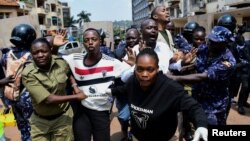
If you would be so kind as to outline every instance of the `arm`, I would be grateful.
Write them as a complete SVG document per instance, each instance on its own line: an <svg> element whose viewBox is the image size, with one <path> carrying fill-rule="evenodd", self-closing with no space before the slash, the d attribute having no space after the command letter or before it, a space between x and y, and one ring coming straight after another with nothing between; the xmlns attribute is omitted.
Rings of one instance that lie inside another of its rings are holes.
<svg viewBox="0 0 250 141"><path fill-rule="evenodd" d="M8 85L10 83L14 82L14 80L15 80L13 75L11 75L7 77L0 80L0 87L5 86L3 85Z"/></svg>
<svg viewBox="0 0 250 141"><path fill-rule="evenodd" d="M166 74L167 76L168 77L176 81L182 82L186 83L199 82L208 78L208 76L207 72L202 72L204 73L200 73L185 75L179 76L175 76L171 74Z"/></svg>
<svg viewBox="0 0 250 141"><path fill-rule="evenodd" d="M49 92L34 76L30 75L24 75L23 74L22 79L24 85L30 93L31 97L35 100L33 101L39 104L42 102L43 102L46 104L57 104L66 102L74 100L82 100L86 98L86 95L82 92L78 93L75 95L56 95Z"/></svg>
<svg viewBox="0 0 250 141"><path fill-rule="evenodd" d="M64 103L69 101L78 100L82 100L86 98L87 96L82 92L76 94L74 95L62 95L64 96L51 94L44 100L45 105L46 104L57 104Z"/></svg>

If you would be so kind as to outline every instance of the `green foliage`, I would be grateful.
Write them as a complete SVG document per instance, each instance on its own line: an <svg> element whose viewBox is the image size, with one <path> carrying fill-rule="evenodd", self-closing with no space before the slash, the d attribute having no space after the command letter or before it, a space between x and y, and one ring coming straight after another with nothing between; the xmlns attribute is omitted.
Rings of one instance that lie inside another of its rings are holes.
<svg viewBox="0 0 250 141"><path fill-rule="evenodd" d="M77 13L77 17L79 17L77 21L78 22L82 20L85 22L90 22L91 21L89 17L91 16L91 13L87 13L87 11L83 11L85 10L81 11L78 15Z"/></svg>
<svg viewBox="0 0 250 141"><path fill-rule="evenodd" d="M131 27L132 23L132 21L125 20L127 21L121 20L123 21L114 21L113 24L113 29L114 37L117 36L118 36L122 39L125 39L125 33L127 28Z"/></svg>
<svg viewBox="0 0 250 141"><path fill-rule="evenodd" d="M74 16L69 17L71 18L64 18L64 21L65 27L69 27L73 25L74 23L78 23L77 22L74 18Z"/></svg>

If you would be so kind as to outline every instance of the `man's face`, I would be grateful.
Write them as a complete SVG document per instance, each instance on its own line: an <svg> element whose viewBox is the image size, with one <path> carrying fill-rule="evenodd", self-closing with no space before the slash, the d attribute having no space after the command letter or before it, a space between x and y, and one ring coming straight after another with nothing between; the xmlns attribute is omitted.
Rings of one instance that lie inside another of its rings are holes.
<svg viewBox="0 0 250 141"><path fill-rule="evenodd" d="M84 40L84 42L83 43L86 49L89 54L96 54L100 52L100 38L96 32L97 31L91 30L87 31L86 31L83 36Z"/></svg>
<svg viewBox="0 0 250 141"><path fill-rule="evenodd" d="M48 68L50 65L52 56L51 52L50 47L48 47L46 43L38 42L36 44L32 45L31 49L31 53L34 61L37 66L41 68Z"/></svg>
<svg viewBox="0 0 250 141"><path fill-rule="evenodd" d="M161 6L157 8L155 13L155 17L154 18L159 21L163 21L167 22L170 21L169 14L170 16L169 9L164 6Z"/></svg>
<svg viewBox="0 0 250 141"><path fill-rule="evenodd" d="M201 31L196 31L198 32L194 32L193 37L193 44L195 47L199 47L201 44L205 43L205 33Z"/></svg>
<svg viewBox="0 0 250 141"><path fill-rule="evenodd" d="M126 43L128 47L132 48L137 44L139 43L139 33L134 30L130 29L132 30L129 30L126 34Z"/></svg>
<svg viewBox="0 0 250 141"><path fill-rule="evenodd" d="M158 35L158 28L155 21L151 20L147 22L147 24L143 26L142 31L142 37L145 42L146 40L146 44L149 44L156 43L156 42Z"/></svg>
<svg viewBox="0 0 250 141"><path fill-rule="evenodd" d="M158 65L155 59L152 57L148 55L144 55L139 57L136 64L135 73L136 77L139 82L142 89L147 89L155 82L156 76L158 72Z"/></svg>

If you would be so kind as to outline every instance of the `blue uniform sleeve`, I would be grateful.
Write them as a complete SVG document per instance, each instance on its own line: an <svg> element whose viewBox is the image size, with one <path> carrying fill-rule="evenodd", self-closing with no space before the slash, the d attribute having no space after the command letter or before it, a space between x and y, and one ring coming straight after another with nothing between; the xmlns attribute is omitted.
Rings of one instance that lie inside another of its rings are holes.
<svg viewBox="0 0 250 141"><path fill-rule="evenodd" d="M211 80L221 81L229 79L229 77L230 77L232 73L235 68L236 62L232 54L228 52L229 57L228 58L217 63L213 63L212 65L208 67L207 71L208 75L208 78Z"/></svg>

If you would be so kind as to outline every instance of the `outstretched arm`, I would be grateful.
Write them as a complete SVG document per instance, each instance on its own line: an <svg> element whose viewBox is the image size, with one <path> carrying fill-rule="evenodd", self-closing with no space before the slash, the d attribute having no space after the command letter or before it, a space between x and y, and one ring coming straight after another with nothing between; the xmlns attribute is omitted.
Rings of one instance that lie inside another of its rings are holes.
<svg viewBox="0 0 250 141"><path fill-rule="evenodd" d="M190 83L199 82L208 78L208 76L207 72L203 72L203 73L190 74L188 75L176 76L169 73L165 75L168 75L166 76L174 80L179 82Z"/></svg>

